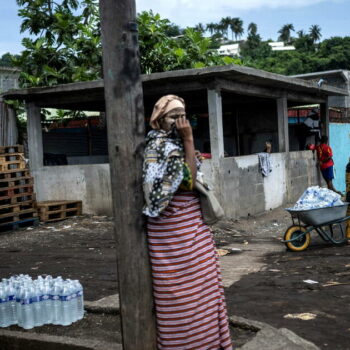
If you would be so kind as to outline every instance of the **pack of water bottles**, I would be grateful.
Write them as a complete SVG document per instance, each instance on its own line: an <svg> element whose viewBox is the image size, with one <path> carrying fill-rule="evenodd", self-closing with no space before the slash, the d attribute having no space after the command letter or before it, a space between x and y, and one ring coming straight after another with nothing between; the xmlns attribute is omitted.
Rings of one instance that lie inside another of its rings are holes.
<svg viewBox="0 0 350 350"><path fill-rule="evenodd" d="M7 279L3 279L0 283L0 327L6 327L16 324L25 329L29 329L46 324L50 324L67 326L83 318L84 314L84 305L83 288L78 280L65 280L60 277L54 278L49 275L44 278L40 275L34 281L29 275L18 275Z"/></svg>
<svg viewBox="0 0 350 350"><path fill-rule="evenodd" d="M317 186L312 186L307 189L298 200L292 209L295 210L305 210L336 206L345 204L340 200L341 196L333 191L328 189Z"/></svg>

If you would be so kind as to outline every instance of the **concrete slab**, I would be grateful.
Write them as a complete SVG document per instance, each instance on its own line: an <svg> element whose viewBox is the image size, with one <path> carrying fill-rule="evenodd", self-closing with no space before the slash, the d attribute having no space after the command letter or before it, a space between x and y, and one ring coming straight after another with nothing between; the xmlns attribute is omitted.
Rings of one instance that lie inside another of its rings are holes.
<svg viewBox="0 0 350 350"><path fill-rule="evenodd" d="M120 303L119 302L119 294L115 294L103 298L96 301L86 301L84 302L85 310L92 313L100 313L115 314L119 314Z"/></svg>
<svg viewBox="0 0 350 350"><path fill-rule="evenodd" d="M257 332L255 337L250 341L241 347L235 350L287 350L321 350L316 345L300 337L291 331L285 328L277 329L265 323L246 319L241 317L231 316L230 321L231 325L240 328L250 329Z"/></svg>
<svg viewBox="0 0 350 350"><path fill-rule="evenodd" d="M112 349L117 350L122 350L121 344L110 343L93 340L85 340L60 336L54 336L45 334L27 333L15 331L4 330L0 330L0 338L1 350L16 350L20 349L31 350L108 350Z"/></svg>

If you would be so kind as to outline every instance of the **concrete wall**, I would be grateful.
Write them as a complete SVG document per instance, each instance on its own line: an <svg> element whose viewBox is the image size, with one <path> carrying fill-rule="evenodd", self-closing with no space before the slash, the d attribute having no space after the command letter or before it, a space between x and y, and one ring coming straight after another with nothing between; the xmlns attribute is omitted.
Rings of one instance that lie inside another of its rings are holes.
<svg viewBox="0 0 350 350"><path fill-rule="evenodd" d="M300 151L302 152L276 153L271 154L272 171L268 177L264 177L260 172L257 154L253 155L238 157L226 158L220 160L220 171L216 170L214 163L210 160L204 161L203 170L209 183L213 186L224 208L226 216L235 218L259 214L271 209L296 201L307 187L320 184L320 177L312 151Z"/></svg>
<svg viewBox="0 0 350 350"><path fill-rule="evenodd" d="M336 189L343 192L346 190L345 177L346 166L349 161L350 155L350 123L330 123L330 145L333 151L333 156L335 172L335 178L333 182Z"/></svg>
<svg viewBox="0 0 350 350"><path fill-rule="evenodd" d="M272 171L268 177L263 177L259 169L258 158L257 154L248 156L224 158L219 160L219 166L212 160L205 160L202 169L208 182L213 186L228 217L236 218L263 213L263 212L283 205L289 202L294 202L308 186L319 183L317 168L311 151L301 151L303 152L279 153L271 154ZM112 207L109 164L95 164L91 165L48 166L33 172L38 200L79 199L83 201L83 213L112 215Z"/></svg>
<svg viewBox="0 0 350 350"><path fill-rule="evenodd" d="M49 200L83 200L83 212L89 214L112 215L112 207L111 192L109 164L96 164L94 165L82 165L60 166L49 166L41 168L32 172L35 180L35 189L38 201Z"/></svg>

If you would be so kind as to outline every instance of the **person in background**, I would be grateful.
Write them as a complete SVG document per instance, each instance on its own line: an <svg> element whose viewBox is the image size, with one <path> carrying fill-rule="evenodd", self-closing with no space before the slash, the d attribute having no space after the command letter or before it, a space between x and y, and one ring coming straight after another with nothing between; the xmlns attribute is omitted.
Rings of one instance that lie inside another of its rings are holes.
<svg viewBox="0 0 350 350"><path fill-rule="evenodd" d="M343 194L336 190L333 185L334 173L334 168L333 170L334 162L332 158L333 154L331 147L328 144L328 137L324 135L321 138L320 143L316 147L317 156L320 169L323 177L327 184L327 188L341 195Z"/></svg>
<svg viewBox="0 0 350 350"><path fill-rule="evenodd" d="M318 111L314 108L309 115L307 117L304 122L304 124L307 128L307 133L305 143L306 145L311 144L317 144L320 142L321 134L321 125Z"/></svg>

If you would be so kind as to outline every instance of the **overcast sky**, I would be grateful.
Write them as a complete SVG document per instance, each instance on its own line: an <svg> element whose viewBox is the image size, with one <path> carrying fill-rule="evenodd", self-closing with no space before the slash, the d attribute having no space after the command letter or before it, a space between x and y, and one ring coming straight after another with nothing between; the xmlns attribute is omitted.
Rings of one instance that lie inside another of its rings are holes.
<svg viewBox="0 0 350 350"><path fill-rule="evenodd" d="M222 17L239 17L243 20L245 29L251 21L258 25L258 30L263 38L276 40L278 36L277 32L285 23L293 23L296 31L303 29L307 31L312 24L317 24L321 27L323 38L328 38L332 36L350 36L350 0L213 0L136 0L138 12L151 9L182 27L192 26L200 22L204 24L211 22L219 22ZM18 34L21 21L17 14L18 9L15 0L0 0L0 55L6 52L17 53L21 51L21 39L23 35Z"/></svg>

